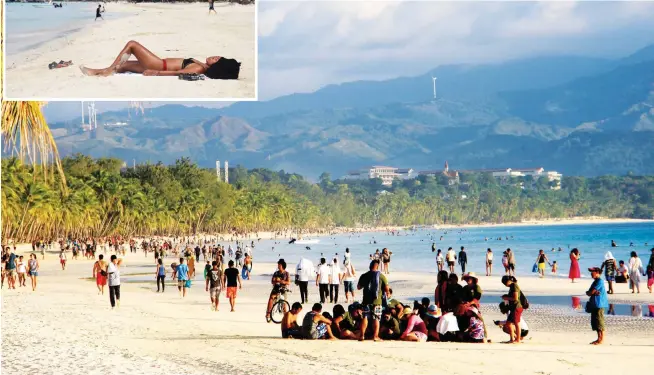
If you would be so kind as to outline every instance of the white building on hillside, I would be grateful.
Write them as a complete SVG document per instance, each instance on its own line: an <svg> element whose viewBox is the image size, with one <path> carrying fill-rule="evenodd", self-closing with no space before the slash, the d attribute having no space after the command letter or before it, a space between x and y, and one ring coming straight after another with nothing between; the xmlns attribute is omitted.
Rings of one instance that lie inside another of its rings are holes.
<svg viewBox="0 0 654 375"><path fill-rule="evenodd" d="M391 186L394 179L414 178L412 169L402 169L386 166L373 166L358 170L350 171L347 175L342 178L347 179L373 179L378 178L382 180L382 184L386 186Z"/></svg>

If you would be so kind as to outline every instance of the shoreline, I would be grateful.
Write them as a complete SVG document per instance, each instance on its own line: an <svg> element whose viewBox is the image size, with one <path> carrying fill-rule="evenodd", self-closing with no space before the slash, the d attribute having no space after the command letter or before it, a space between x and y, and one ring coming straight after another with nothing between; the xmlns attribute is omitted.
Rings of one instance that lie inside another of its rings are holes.
<svg viewBox="0 0 654 375"><path fill-rule="evenodd" d="M207 15L206 3L137 3L117 2L106 4L109 18L95 22L91 14L88 20L74 23L79 30L71 32L69 27L59 32L51 31L57 36L24 51L5 55L6 67L6 97L19 97L71 99L76 98L109 98L140 97L170 99L182 98L241 99L254 99L256 94L255 70L256 66L255 5L216 4L217 14ZM116 74L110 77L90 77L83 75L78 66L82 65L93 68L102 68L109 65L129 40L136 40L161 58L182 57L191 57L202 60L209 56L222 56L235 59L242 63L239 80L208 80L192 82L180 80L176 77L144 77L138 74ZM61 60L73 60L73 66L49 71L48 63ZM216 42L208 43L207 33L218 36ZM133 91L138 80L138 94ZM76 3L77 7L86 3ZM9 41L12 34L8 31Z"/></svg>

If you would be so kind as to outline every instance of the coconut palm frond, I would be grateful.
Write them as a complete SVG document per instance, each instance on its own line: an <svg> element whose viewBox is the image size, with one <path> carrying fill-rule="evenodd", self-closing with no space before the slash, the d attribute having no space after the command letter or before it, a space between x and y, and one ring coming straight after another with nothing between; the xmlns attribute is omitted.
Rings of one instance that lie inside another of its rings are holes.
<svg viewBox="0 0 654 375"><path fill-rule="evenodd" d="M57 146L42 111L44 102L28 101L3 101L2 106L2 120L1 133L4 139L4 146L6 151L18 157L21 161L30 163L34 166L41 165L46 179L53 166L57 171L61 178L62 185L65 186L65 177L60 160Z"/></svg>

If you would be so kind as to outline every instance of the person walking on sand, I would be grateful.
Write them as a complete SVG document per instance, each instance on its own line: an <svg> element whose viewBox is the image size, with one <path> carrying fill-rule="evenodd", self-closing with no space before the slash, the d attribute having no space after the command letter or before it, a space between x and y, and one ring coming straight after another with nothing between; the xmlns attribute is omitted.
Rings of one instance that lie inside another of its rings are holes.
<svg viewBox="0 0 654 375"><path fill-rule="evenodd" d="M356 275L355 269L349 258L347 258L344 264L343 277L344 295L345 293L346 303L353 303L355 300L355 293L354 282Z"/></svg>
<svg viewBox="0 0 654 375"><path fill-rule="evenodd" d="M160 257L157 261L156 273L155 273L157 284L157 292L162 292L162 294L165 290L165 280L166 272L164 264L163 266L163 261Z"/></svg>
<svg viewBox="0 0 654 375"><path fill-rule="evenodd" d="M235 304L237 293L237 286L240 290L242 287L240 274L237 268L234 267L234 261L230 260L228 263L228 269L224 271L223 278L223 285L226 285L227 290L226 295L230 302L231 312L235 312Z"/></svg>
<svg viewBox="0 0 654 375"><path fill-rule="evenodd" d="M511 249L507 248L506 252L507 256L507 261L508 267L507 265L508 271L508 275L513 276L515 276L515 270L516 266L515 255Z"/></svg>
<svg viewBox="0 0 654 375"><path fill-rule="evenodd" d="M632 291L632 293L640 293L640 278L641 274L644 274L642 262L635 251L631 251L631 257L628 264L629 274L630 288Z"/></svg>
<svg viewBox="0 0 654 375"><path fill-rule="evenodd" d="M316 284L319 288L320 298L320 303L324 304L329 294L329 277L330 269L326 262L325 258L321 258L320 263L316 277Z"/></svg>
<svg viewBox="0 0 654 375"><path fill-rule="evenodd" d="M37 281L39 266L39 264L36 253L32 253L28 262L28 274L31 279L31 285L34 292L35 290L37 285Z"/></svg>
<svg viewBox="0 0 654 375"><path fill-rule="evenodd" d="M330 303L338 303L339 287L343 277L343 274L338 263L338 259L334 258L332 264L330 268L329 277L329 291Z"/></svg>
<svg viewBox="0 0 654 375"><path fill-rule="evenodd" d="M214 14L218 14L217 13L214 8L214 0L209 0L209 13L207 14L211 14L212 10Z"/></svg>
<svg viewBox="0 0 654 375"><path fill-rule="evenodd" d="M59 255L60 263L62 270L65 270L67 259L66 250L62 248Z"/></svg>
<svg viewBox="0 0 654 375"><path fill-rule="evenodd" d="M224 288L224 284L223 271L221 270L217 261L213 261L211 264L212 266L211 270L208 272L205 290L209 292L210 296L211 303L211 307L212 311L219 311L219 300L221 292Z"/></svg>
<svg viewBox="0 0 654 375"><path fill-rule="evenodd" d="M308 282L314 277L315 273L313 262L303 256L300 261L296 267L296 278L295 283L299 286L301 298L301 303L308 303Z"/></svg>
<svg viewBox="0 0 654 375"><path fill-rule="evenodd" d="M521 299L521 291L514 276L504 275L501 280L501 283L510 288L508 294L502 296L502 299L508 303L509 307L509 314L507 318L507 326L510 332L510 339L509 343L521 343L521 336L520 323L523 310L523 307Z"/></svg>
<svg viewBox="0 0 654 375"><path fill-rule="evenodd" d="M184 263L186 258L180 256L180 263L177 267L176 273L177 277L177 282L178 290L182 298L186 296L187 281L190 280L189 269L188 265Z"/></svg>
<svg viewBox="0 0 654 375"><path fill-rule="evenodd" d="M465 274L465 271L467 263L467 254L465 251L465 250L464 246L461 246L461 251L460 249L459 255L458 262L461 268L462 272L462 274Z"/></svg>
<svg viewBox="0 0 654 375"><path fill-rule="evenodd" d="M116 306L120 308L120 270L119 268L122 263L122 259L118 259L116 255L112 255L110 259L111 261L107 268L109 291L111 308L114 309Z"/></svg>
<svg viewBox="0 0 654 375"><path fill-rule="evenodd" d="M490 247L487 249L486 258L486 276L490 276L492 275L492 271L493 253Z"/></svg>
<svg viewBox="0 0 654 375"><path fill-rule="evenodd" d="M605 255L605 259L600 269L605 272L605 278L608 283L609 287L608 294L613 294L613 283L615 280L616 275L616 271L618 267L615 259L610 251L607 251Z"/></svg>
<svg viewBox="0 0 654 375"><path fill-rule="evenodd" d="M98 5L98 8L96 10L96 15L94 21L97 21L98 17L99 18L103 20L104 20L101 13L102 13L102 9L101 5Z"/></svg>
<svg viewBox="0 0 654 375"><path fill-rule="evenodd" d="M444 264L444 259L441 248L440 250L439 248L437 251L436 259L437 267L439 272L443 270Z"/></svg>
<svg viewBox="0 0 654 375"><path fill-rule="evenodd" d="M603 281L601 278L601 269L597 267L592 267L588 269L591 274L593 281L589 289L585 294L590 297L585 310L591 314L591 329L597 332L597 340L592 342L591 345L597 345L602 344L605 332L604 311L609 307L608 298Z"/></svg>
<svg viewBox="0 0 654 375"><path fill-rule="evenodd" d="M574 283L575 279L579 279L581 277L579 264L578 261L580 258L580 253L578 249L577 248L573 248L570 253L570 260L571 262L569 274L569 278L570 278L572 283Z"/></svg>
<svg viewBox="0 0 654 375"><path fill-rule="evenodd" d="M98 289L98 294L104 294L104 288L107 283L107 263L103 259L104 257L101 253L98 258L100 258L94 264L92 272L93 276L96 280L96 285Z"/></svg>
<svg viewBox="0 0 654 375"><path fill-rule="evenodd" d="M450 273L454 273L456 271L454 270L455 264L456 256L455 252L452 247L449 247L447 252L446 254L446 258L450 272Z"/></svg>

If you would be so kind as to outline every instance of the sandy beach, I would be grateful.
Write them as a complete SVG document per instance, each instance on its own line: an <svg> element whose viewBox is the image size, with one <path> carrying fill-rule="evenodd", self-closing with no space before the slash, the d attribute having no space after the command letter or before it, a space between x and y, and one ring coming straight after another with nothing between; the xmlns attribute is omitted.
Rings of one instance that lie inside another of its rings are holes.
<svg viewBox="0 0 654 375"><path fill-rule="evenodd" d="M206 2L188 4L154 3L145 4L106 3L107 13L121 13L114 19L93 21L93 13L89 14L89 21L81 30L40 45L26 51L6 56L6 95L12 98L57 98L61 99L84 98L195 98L211 100L229 98L254 99L256 92L255 73L256 69L255 14L256 6L215 3L217 14L207 15L208 7ZM209 56L222 56L236 59L242 63L239 80L208 80L191 82L180 80L176 77L146 77L135 74L119 74L108 77L89 77L82 74L79 65L95 68L103 68L110 65L129 40L136 40L161 58L171 57L192 58L203 61ZM75 65L65 68L49 70L48 63L72 60Z"/></svg>
<svg viewBox="0 0 654 375"><path fill-rule="evenodd" d="M269 291L269 278L276 265L256 262L256 251L252 280L246 281L237 298L236 312L230 313L227 299L222 295L220 312L211 312L208 293L204 291L201 271L186 298L180 297L169 276L165 294L156 293L152 254L145 258L142 252L126 255L122 271L121 308L111 311L107 294L98 296L94 281L90 281L93 260L69 260L67 269L62 272L55 252L49 252L41 265L39 285L36 292L23 288L2 291L2 371L8 373L28 371L49 374L113 374L128 373L151 374L279 374L389 374L431 374L435 371L453 374L611 374L622 373L626 365L635 373L648 371L648 359L654 340L654 318L609 315L606 344L598 347L587 344L596 338L589 326L589 315L570 311L569 307L534 303L524 315L530 326L529 338L521 345L499 344L507 338L498 328L489 325L490 344L374 342L285 340L280 338L280 326L264 322L265 305ZM394 272L388 276L396 298L407 302L423 296L433 297L436 273ZM567 279L523 277L518 279L524 292L534 300L541 296L582 296L590 283L587 279L573 285ZM497 276L479 278L484 292L482 309L488 322L502 318L497 308L500 295L507 291ZM644 305L654 304L654 293L630 294L626 285L620 285L609 298L612 303L640 303ZM317 287L309 287L310 302L318 301ZM298 259L287 259L292 274ZM295 286L289 300L294 301L300 297ZM164 263L169 264L175 260L169 256ZM354 264L361 271L366 264ZM324 309L331 311L333 305L327 304ZM305 306L302 316L311 306Z"/></svg>

